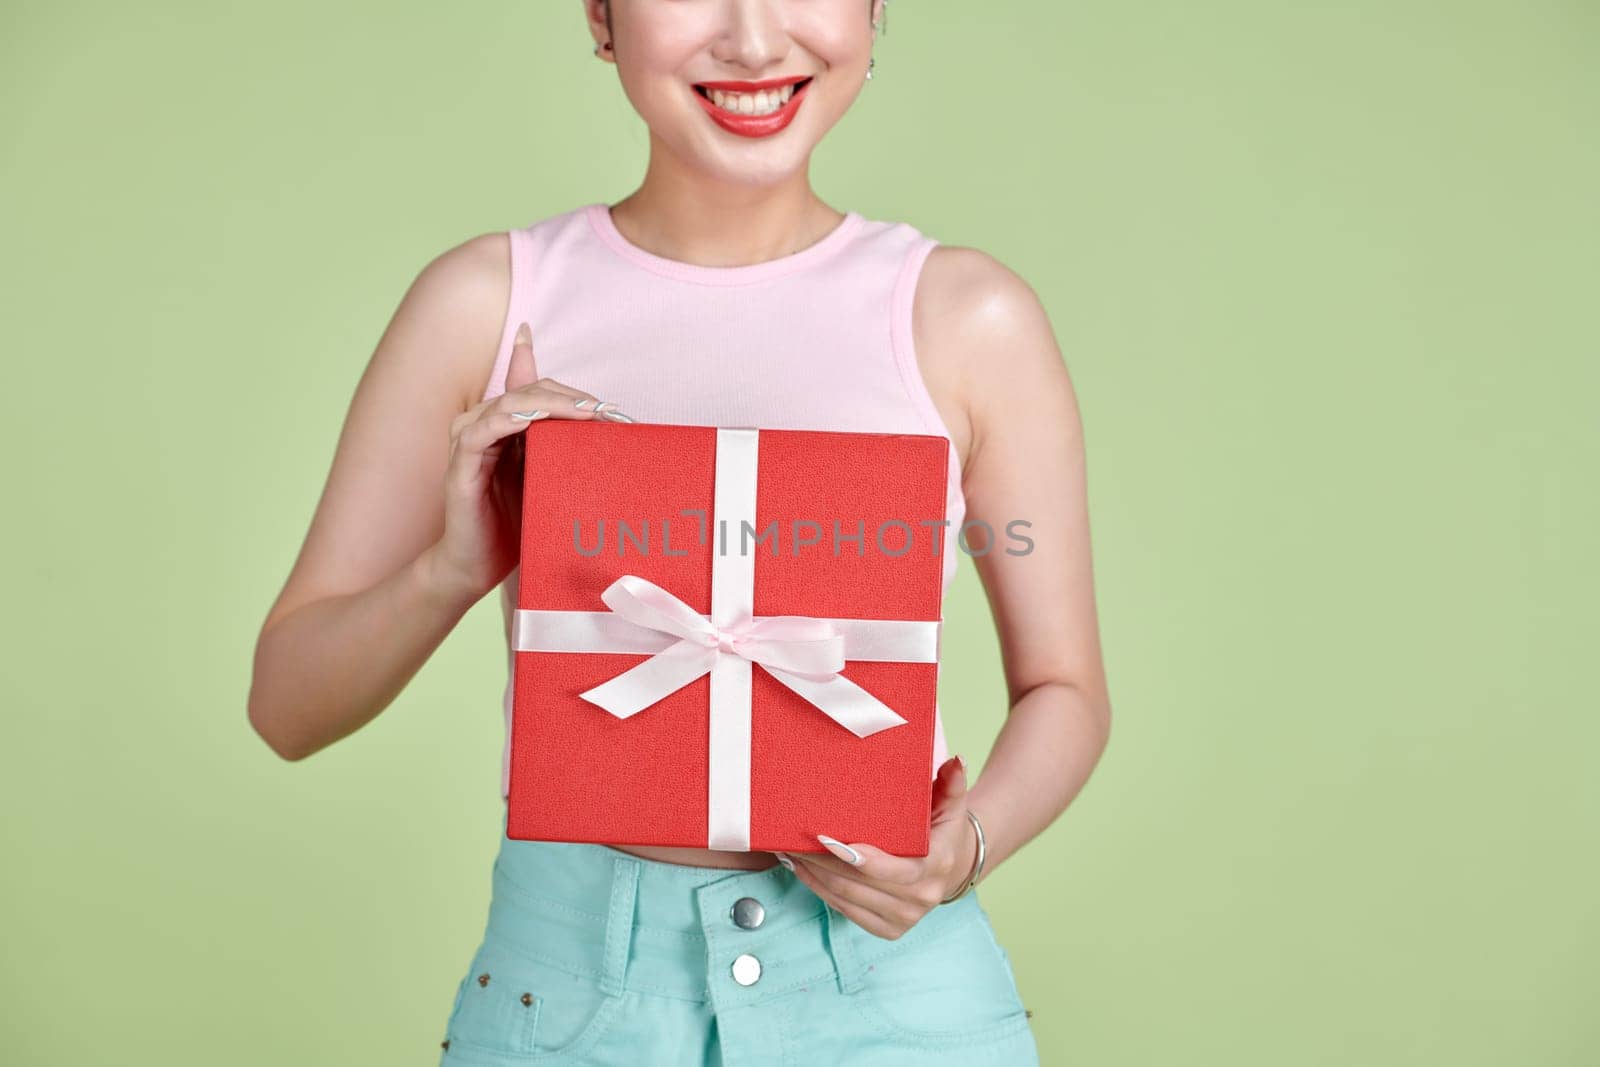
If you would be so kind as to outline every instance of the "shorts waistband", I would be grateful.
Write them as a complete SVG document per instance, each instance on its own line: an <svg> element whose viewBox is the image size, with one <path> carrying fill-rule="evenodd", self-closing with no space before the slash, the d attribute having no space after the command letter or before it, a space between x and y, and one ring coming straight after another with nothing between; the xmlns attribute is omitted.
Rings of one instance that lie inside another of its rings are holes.
<svg viewBox="0 0 1600 1067"><path fill-rule="evenodd" d="M714 1004L717 1010L761 1001L820 983L836 983L845 994L857 992L873 959L908 942L935 935L976 902L971 894L952 904L937 907L897 941L879 938L827 904L780 864L760 871L691 866L646 859L600 844L512 840L503 833L495 865L487 935L560 970L594 979L603 992L616 996L627 990Z"/></svg>

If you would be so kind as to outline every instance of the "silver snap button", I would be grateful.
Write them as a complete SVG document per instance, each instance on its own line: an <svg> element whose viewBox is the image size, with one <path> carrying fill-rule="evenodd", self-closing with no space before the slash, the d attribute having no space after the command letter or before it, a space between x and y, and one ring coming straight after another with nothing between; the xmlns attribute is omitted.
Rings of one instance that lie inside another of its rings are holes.
<svg viewBox="0 0 1600 1067"><path fill-rule="evenodd" d="M734 980L744 987L752 985L759 979L761 972L761 965L758 958L750 954L742 954L733 961L732 968L732 973Z"/></svg>
<svg viewBox="0 0 1600 1067"><path fill-rule="evenodd" d="M731 911L733 922L738 926L745 929L754 929L760 926L764 920L764 908L760 901L751 897L744 897L736 901L733 905Z"/></svg>

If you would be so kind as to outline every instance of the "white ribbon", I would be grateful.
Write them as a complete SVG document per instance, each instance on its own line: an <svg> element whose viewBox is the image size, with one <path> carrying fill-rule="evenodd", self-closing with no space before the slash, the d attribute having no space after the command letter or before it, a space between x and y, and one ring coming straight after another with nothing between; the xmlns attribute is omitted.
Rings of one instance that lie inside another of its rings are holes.
<svg viewBox="0 0 1600 1067"><path fill-rule="evenodd" d="M753 616L754 556L742 553L731 555L712 552L712 613L704 616L655 583L631 573L618 578L600 595L610 612L520 609L515 613L513 644L518 651L627 653L648 654L649 658L579 696L622 720L645 709L703 675L710 673L708 848L735 851L749 851L751 716L751 670L754 663L860 738L907 722L904 718L840 673L847 660L938 662L940 621L818 618L805 616ZM713 521L725 518L730 529L755 528L758 429L717 428Z"/></svg>

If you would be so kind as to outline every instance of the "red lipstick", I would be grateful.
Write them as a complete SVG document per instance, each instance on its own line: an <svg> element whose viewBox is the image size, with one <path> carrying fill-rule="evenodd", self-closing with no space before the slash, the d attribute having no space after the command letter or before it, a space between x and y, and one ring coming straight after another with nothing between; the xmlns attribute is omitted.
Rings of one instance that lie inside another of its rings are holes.
<svg viewBox="0 0 1600 1067"><path fill-rule="evenodd" d="M765 137L779 132L791 122L811 82L810 76L790 76L757 81L715 81L696 83L695 94L701 105L718 125L729 132L746 137ZM709 89L751 93L765 89L769 90L791 84L797 84L789 100L777 111L764 115L742 115L717 106L709 97Z"/></svg>

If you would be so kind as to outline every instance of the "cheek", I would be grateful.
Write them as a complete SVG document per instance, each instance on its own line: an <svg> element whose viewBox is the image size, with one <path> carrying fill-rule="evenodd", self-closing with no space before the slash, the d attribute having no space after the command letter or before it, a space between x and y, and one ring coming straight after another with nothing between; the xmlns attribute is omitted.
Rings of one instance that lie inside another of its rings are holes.
<svg viewBox="0 0 1600 1067"><path fill-rule="evenodd" d="M645 114L662 95L688 89L685 71L692 69L695 60L705 48L709 33L703 19L664 16L651 6L639 6L629 12L630 23L625 32L618 35L617 49L627 58L618 65L618 74L629 96Z"/></svg>
<svg viewBox="0 0 1600 1067"><path fill-rule="evenodd" d="M872 45L872 39L868 5L860 0L809 0L790 5L789 32L796 45L817 58L826 66L848 66L857 62L864 65Z"/></svg>
<svg viewBox="0 0 1600 1067"><path fill-rule="evenodd" d="M718 12L719 5L699 3L631 3L624 19L618 19L618 49L626 51L629 63L642 70L659 74L680 72L689 68L695 59L717 40L724 20Z"/></svg>

